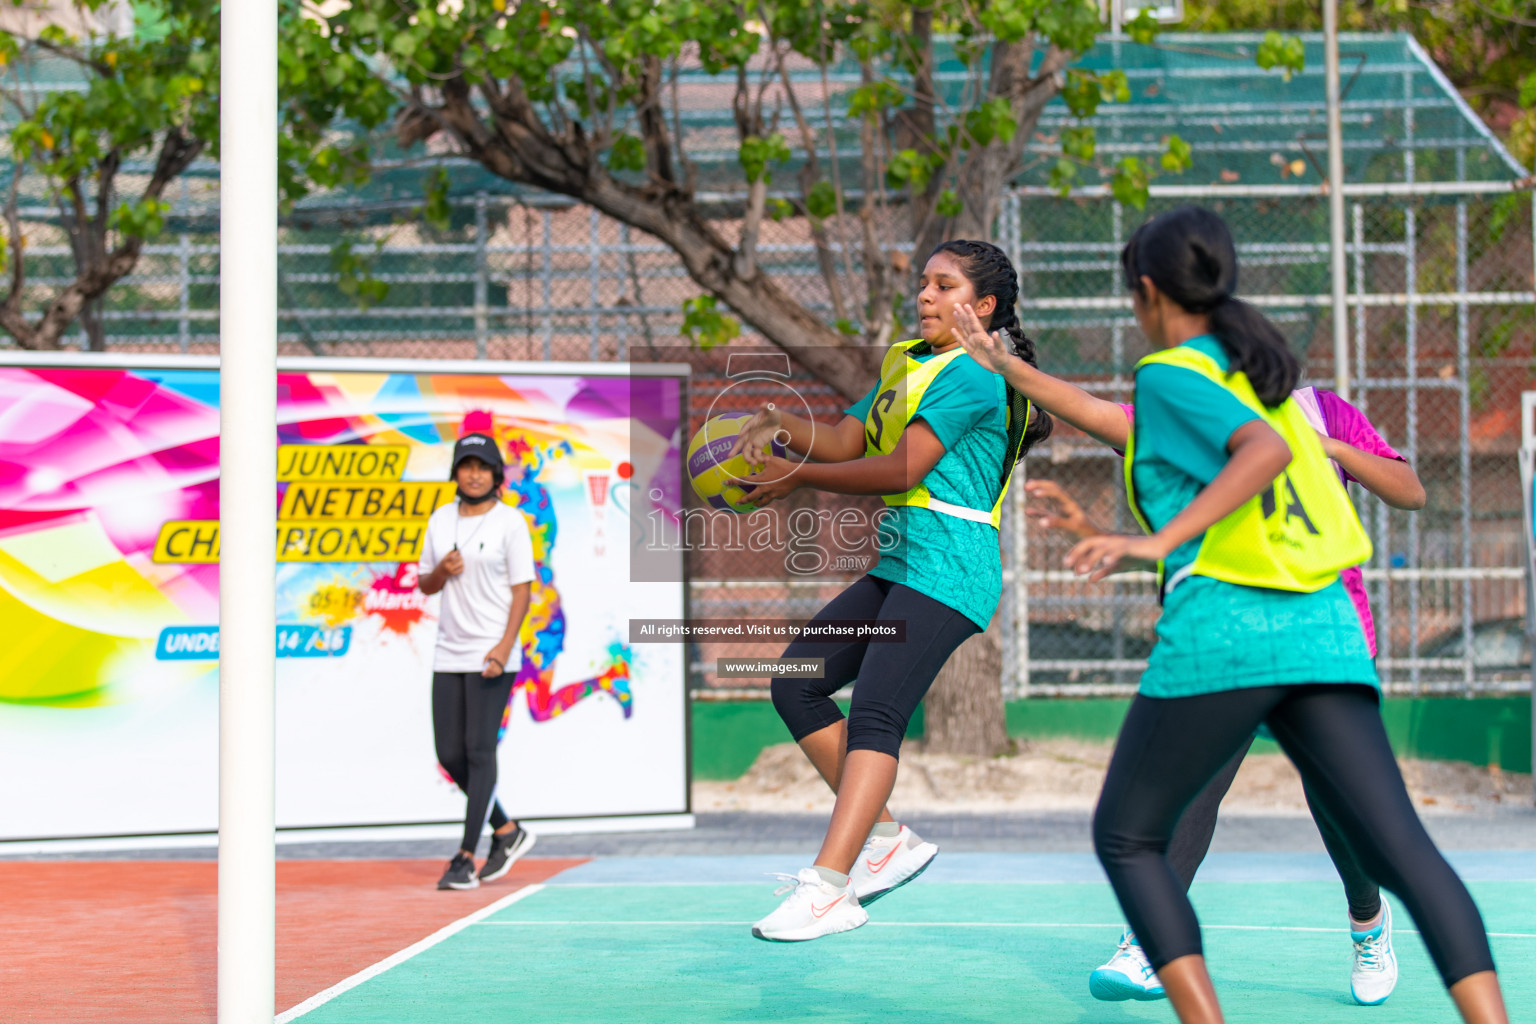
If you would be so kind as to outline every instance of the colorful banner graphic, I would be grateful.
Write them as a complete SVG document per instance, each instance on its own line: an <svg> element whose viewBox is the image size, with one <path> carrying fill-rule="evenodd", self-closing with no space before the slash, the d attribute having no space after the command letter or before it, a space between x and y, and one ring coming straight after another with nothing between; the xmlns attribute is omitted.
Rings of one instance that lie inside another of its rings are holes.
<svg viewBox="0 0 1536 1024"><path fill-rule="evenodd" d="M552 816L680 811L686 807L683 666L679 649L636 652L623 642L628 619L638 614L682 614L681 584L629 583L629 549L611 541L657 510L675 517L680 487L680 378L490 373L335 372L298 363L278 377L277 620L280 826L450 820L462 802L433 765L429 700L437 601L416 589L416 565L430 512L454 498L447 468L454 440L471 430L493 433L507 455L506 501L528 517L538 575L520 642L523 663L503 725L501 799L514 814ZM0 366L0 617L13 641L0 648L0 771L39 782L0 796L0 837L127 834L212 828L217 720L218 594L218 373L210 368L127 369L83 356L59 366ZM622 531L605 524L611 513L627 517ZM80 818L81 805L109 811Z"/></svg>

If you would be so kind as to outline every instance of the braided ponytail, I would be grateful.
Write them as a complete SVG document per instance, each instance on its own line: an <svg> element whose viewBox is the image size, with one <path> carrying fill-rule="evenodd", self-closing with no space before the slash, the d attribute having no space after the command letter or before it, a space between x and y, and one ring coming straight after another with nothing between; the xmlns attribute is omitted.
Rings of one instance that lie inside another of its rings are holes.
<svg viewBox="0 0 1536 1024"><path fill-rule="evenodd" d="M985 325L991 330L1000 332L1008 339L1015 354L1032 366L1038 366L1035 343L1025 333L1018 319L1016 307L1019 291L1017 272L1005 253L998 247L988 242L962 239L940 243L929 257L942 253L952 256L975 291L977 301L988 296L996 297L996 306ZM1035 408L1033 417L1023 428L1023 441L1019 449L1020 460L1033 447L1049 437L1053 428L1053 420L1043 409ZM1010 386L1007 390L1010 415L1010 450L1016 438L1014 431L1023 419L1027 401Z"/></svg>

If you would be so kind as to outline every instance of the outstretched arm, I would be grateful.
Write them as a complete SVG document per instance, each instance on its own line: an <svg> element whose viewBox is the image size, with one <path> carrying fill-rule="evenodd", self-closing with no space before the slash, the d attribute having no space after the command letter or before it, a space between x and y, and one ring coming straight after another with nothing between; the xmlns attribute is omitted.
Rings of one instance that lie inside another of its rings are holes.
<svg viewBox="0 0 1536 1024"><path fill-rule="evenodd" d="M1152 536L1138 537L1107 534L1082 540L1066 556L1065 565L1079 575L1089 575L1091 580L1101 580L1113 572L1152 567L1185 542L1196 537L1269 486L1291 461L1292 453L1284 439L1262 420L1252 420L1234 430L1228 441L1229 460L1218 474L1188 505Z"/></svg>
<svg viewBox="0 0 1536 1024"><path fill-rule="evenodd" d="M1412 466L1403 460L1388 458L1363 451L1345 442L1320 434L1325 453L1364 487L1394 508L1413 511L1423 509L1428 496Z"/></svg>
<svg viewBox="0 0 1536 1024"><path fill-rule="evenodd" d="M1116 403L1095 397L1079 387L1045 373L1012 353L1000 334L987 332L971 306L967 304L956 309L957 335L966 351L977 363L1002 375L1007 382L1037 406L1111 447L1124 450L1129 432L1129 424L1123 409Z"/></svg>
<svg viewBox="0 0 1536 1024"><path fill-rule="evenodd" d="M1055 481L1040 479L1026 481L1025 488L1027 500L1025 511L1043 529L1060 529L1075 536L1080 540L1105 532L1090 520L1078 502Z"/></svg>

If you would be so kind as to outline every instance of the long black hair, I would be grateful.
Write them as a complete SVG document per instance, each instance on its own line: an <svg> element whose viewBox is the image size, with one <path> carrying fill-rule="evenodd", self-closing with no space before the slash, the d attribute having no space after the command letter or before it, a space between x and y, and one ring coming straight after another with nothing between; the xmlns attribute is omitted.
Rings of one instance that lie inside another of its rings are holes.
<svg viewBox="0 0 1536 1024"><path fill-rule="evenodd" d="M942 253L951 256L974 289L977 302L988 296L996 297L996 305L987 325L991 330L1002 332L1009 341L1015 354L1032 366L1038 366L1035 343L1025 334L1017 316L1016 306L1019 295L1018 275L1007 255L998 247L988 242L962 239L943 242L934 249L929 258ZM1009 451L1018 440L1016 430L1022 428L1024 434L1017 454L1020 459L1034 446L1049 437L1053 428L1053 419L1042 409L1036 408L1032 419L1024 425L1025 400L1011 387L1007 387L1010 412Z"/></svg>
<svg viewBox="0 0 1536 1024"><path fill-rule="evenodd" d="M1261 402L1268 407L1279 406L1297 385L1301 368L1278 328L1253 306L1234 297L1239 268L1233 238L1220 215L1199 206L1183 206L1156 216L1139 227L1122 250L1121 261L1127 287L1144 298L1142 276L1150 278L1157 288L1187 312L1209 314L1211 331L1229 355L1232 370L1244 372Z"/></svg>

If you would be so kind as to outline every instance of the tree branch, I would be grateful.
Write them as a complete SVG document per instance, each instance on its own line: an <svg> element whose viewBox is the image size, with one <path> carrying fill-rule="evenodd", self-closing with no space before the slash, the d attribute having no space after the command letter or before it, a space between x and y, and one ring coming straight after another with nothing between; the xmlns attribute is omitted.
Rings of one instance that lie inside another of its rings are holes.
<svg viewBox="0 0 1536 1024"><path fill-rule="evenodd" d="M681 54L672 63L670 83L672 114L677 152L684 171L683 189L690 196L696 193L697 179L697 167L687 155L683 128L680 116L679 87L679 79L681 59Z"/></svg>
<svg viewBox="0 0 1536 1024"><path fill-rule="evenodd" d="M889 340L892 324L890 267L879 237L883 191L881 187L882 165L876 118L866 114L861 123L862 177L864 200L859 213L862 237L866 295L864 335L867 345L882 349ZM873 81L873 68L868 61L860 60L861 84L868 85Z"/></svg>
<svg viewBox="0 0 1536 1024"><path fill-rule="evenodd" d="M848 319L844 297L824 223L809 214L809 194L820 175L816 136L801 108L786 67L784 51L776 48L776 57L785 94L800 134L804 151L806 155L798 175L801 194L815 250L819 270L827 286L835 319L842 322Z"/></svg>
<svg viewBox="0 0 1536 1024"><path fill-rule="evenodd" d="M672 185L676 185L671 156L671 144L660 99L661 81L661 62L659 57L648 56L644 59L640 87L640 96L636 106L639 126L646 150L648 172L660 181Z"/></svg>
<svg viewBox="0 0 1536 1024"><path fill-rule="evenodd" d="M4 208L4 216L9 235L7 244L12 262L9 291L0 305L0 326L13 336L21 347L30 349L44 347L37 344L34 331L22 311L22 299L25 286L25 267L24 242L18 212L19 181L22 175L13 173Z"/></svg>

